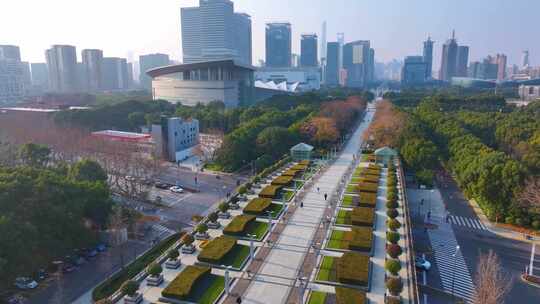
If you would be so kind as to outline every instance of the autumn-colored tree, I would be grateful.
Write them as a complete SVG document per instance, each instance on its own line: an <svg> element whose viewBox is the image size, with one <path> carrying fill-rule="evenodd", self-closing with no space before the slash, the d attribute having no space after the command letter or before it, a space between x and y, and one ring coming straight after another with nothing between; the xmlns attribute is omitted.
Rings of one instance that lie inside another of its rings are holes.
<svg viewBox="0 0 540 304"><path fill-rule="evenodd" d="M504 298L511 286L511 280L502 268L498 256L491 250L486 254L482 254L479 258L479 262L477 267L476 282L476 287L474 297L474 304L499 304L504 303Z"/></svg>
<svg viewBox="0 0 540 304"><path fill-rule="evenodd" d="M390 102L385 100L377 104L377 110L373 120L368 129L363 133L364 140L371 142L376 147L384 147L382 146L396 147L403 131L405 127L406 119L404 114L396 110Z"/></svg>
<svg viewBox="0 0 540 304"><path fill-rule="evenodd" d="M526 209L536 214L540 214L540 178L531 178L526 182L525 186L519 195L519 201L522 206Z"/></svg>

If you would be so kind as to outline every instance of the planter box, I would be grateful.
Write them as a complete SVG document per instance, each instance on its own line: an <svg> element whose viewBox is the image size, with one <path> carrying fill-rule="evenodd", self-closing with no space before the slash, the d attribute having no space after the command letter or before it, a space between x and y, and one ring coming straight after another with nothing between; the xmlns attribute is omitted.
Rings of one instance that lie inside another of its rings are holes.
<svg viewBox="0 0 540 304"><path fill-rule="evenodd" d="M217 229L221 227L221 224L218 222L211 222L207 223L208 228L213 229Z"/></svg>
<svg viewBox="0 0 540 304"><path fill-rule="evenodd" d="M168 269L176 269L180 267L181 263L180 259L176 259L174 260L168 259L165 264L165 267Z"/></svg>
<svg viewBox="0 0 540 304"><path fill-rule="evenodd" d="M219 218L222 219L229 219L231 216L229 212L224 212L226 213L219 212L218 215Z"/></svg>
<svg viewBox="0 0 540 304"><path fill-rule="evenodd" d="M231 210L237 210L241 207L236 203L232 204L230 204L229 207ZM247 201L247 197L245 200Z"/></svg>
<svg viewBox="0 0 540 304"><path fill-rule="evenodd" d="M188 245L184 245L181 250L182 253L187 254L193 254L196 250L195 246L191 245L187 246Z"/></svg>
<svg viewBox="0 0 540 304"><path fill-rule="evenodd" d="M159 286L162 282L163 284L164 278L163 280L163 275L160 274L159 276L149 276L147 279L147 285L150 286Z"/></svg>
<svg viewBox="0 0 540 304"><path fill-rule="evenodd" d="M126 295L124 298L124 303L129 304L137 304L141 303L143 299L142 294L138 293L137 293L132 297Z"/></svg>
<svg viewBox="0 0 540 304"><path fill-rule="evenodd" d="M195 239L198 240L207 240L209 238L209 234L207 233L196 233L195 235Z"/></svg>

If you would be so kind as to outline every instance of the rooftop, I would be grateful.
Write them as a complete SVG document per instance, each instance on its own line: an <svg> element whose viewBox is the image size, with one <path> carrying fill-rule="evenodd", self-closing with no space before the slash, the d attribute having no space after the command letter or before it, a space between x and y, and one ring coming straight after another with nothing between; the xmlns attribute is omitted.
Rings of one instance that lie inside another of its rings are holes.
<svg viewBox="0 0 540 304"><path fill-rule="evenodd" d="M225 60L217 60L200 62L185 64L170 65L151 69L146 72L150 77L157 77L170 74L191 70L206 68L218 67L227 68L235 67L243 69L251 70L255 70L254 66L241 64L231 59L227 59Z"/></svg>
<svg viewBox="0 0 540 304"><path fill-rule="evenodd" d="M105 130L101 131L97 131L92 133L92 136L107 138L114 140L125 141L145 141L150 139L152 135L148 134L138 133L118 131L112 130Z"/></svg>

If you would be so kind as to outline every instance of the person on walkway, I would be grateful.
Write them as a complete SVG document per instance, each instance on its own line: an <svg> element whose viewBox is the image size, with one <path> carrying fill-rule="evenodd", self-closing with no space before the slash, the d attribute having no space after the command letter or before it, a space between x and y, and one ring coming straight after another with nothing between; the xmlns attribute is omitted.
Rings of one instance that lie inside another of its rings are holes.
<svg viewBox="0 0 540 304"><path fill-rule="evenodd" d="M321 192L320 191L320 188L318 186L317 188L317 193Z"/></svg>
<svg viewBox="0 0 540 304"><path fill-rule="evenodd" d="M301 201L300 206L302 209L304 205L303 206L303 202L302 203Z"/></svg>
<svg viewBox="0 0 540 304"><path fill-rule="evenodd" d="M241 304L242 302L241 297L237 297L236 302L237 304Z"/></svg>
<svg viewBox="0 0 540 304"><path fill-rule="evenodd" d="M449 219L450 215L448 211L445 211L445 220L447 224L449 221Z"/></svg>
<svg viewBox="0 0 540 304"><path fill-rule="evenodd" d="M328 195L326 192L324 195L324 199L326 202Z"/></svg>

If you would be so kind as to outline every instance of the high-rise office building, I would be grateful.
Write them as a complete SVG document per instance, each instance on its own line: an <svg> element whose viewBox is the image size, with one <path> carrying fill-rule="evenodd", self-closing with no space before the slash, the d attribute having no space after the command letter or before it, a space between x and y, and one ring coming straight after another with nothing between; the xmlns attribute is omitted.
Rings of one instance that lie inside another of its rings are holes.
<svg viewBox="0 0 540 304"><path fill-rule="evenodd" d="M327 86L335 87L339 86L340 82L339 74L340 74L339 60L340 56L340 52L341 48L338 42L328 42L327 45L326 70L326 75L325 77Z"/></svg>
<svg viewBox="0 0 540 304"><path fill-rule="evenodd" d="M458 46L457 42L455 38L455 30L452 35L452 38L447 41L443 46L441 61L441 68L439 72L439 79L445 81L450 81L453 76L454 78L457 74L457 70Z"/></svg>
<svg viewBox="0 0 540 304"><path fill-rule="evenodd" d="M427 73L426 72L428 64L425 61L423 56L409 56L405 58L404 63L402 70L401 80L402 84L406 86L410 86L422 84L426 81L427 77Z"/></svg>
<svg viewBox="0 0 540 304"><path fill-rule="evenodd" d="M456 72L456 76L461 77L466 77L467 75L468 62L469 54L469 47L467 46L458 46L457 61Z"/></svg>
<svg viewBox="0 0 540 304"><path fill-rule="evenodd" d="M375 79L375 50L372 48L370 48L368 68L368 80L367 78L368 83L374 81Z"/></svg>
<svg viewBox="0 0 540 304"><path fill-rule="evenodd" d="M20 62L21 60L20 49L18 46L12 45L0 45L0 60L11 60Z"/></svg>
<svg viewBox="0 0 540 304"><path fill-rule="evenodd" d="M428 38L425 42L424 40L423 49L423 59L426 64L426 79L431 79L432 77L433 63L433 50L434 40L433 42L429 36Z"/></svg>
<svg viewBox="0 0 540 304"><path fill-rule="evenodd" d="M190 7L181 9L181 25L182 39L183 59L184 63L190 63L215 60L228 59L233 59L244 64L252 65L252 40L251 17L246 14L234 12L234 5L232 1L228 0L199 0L199 7Z"/></svg>
<svg viewBox="0 0 540 304"><path fill-rule="evenodd" d="M54 45L45 52L47 65L49 74L49 89L54 92L67 93L71 93L79 91L76 48L74 46L66 45Z"/></svg>
<svg viewBox="0 0 540 304"><path fill-rule="evenodd" d="M338 42L340 46L340 50L339 52L340 56L339 61L339 68L342 69L343 67L343 49L345 41L344 33L337 33L337 42Z"/></svg>
<svg viewBox="0 0 540 304"><path fill-rule="evenodd" d="M487 56L482 62L472 62L469 69L469 77L480 79L492 80L496 80L498 76L499 68L496 57L491 56Z"/></svg>
<svg viewBox="0 0 540 304"><path fill-rule="evenodd" d="M507 61L507 56L503 54L497 54L496 57L496 61L498 66L497 79L498 81L502 81L507 78L506 77Z"/></svg>
<svg viewBox="0 0 540 304"><path fill-rule="evenodd" d="M316 34L302 34L301 37L301 67L318 67L318 38Z"/></svg>
<svg viewBox="0 0 540 304"><path fill-rule="evenodd" d="M321 63L324 62L327 56L327 22L323 20L321 35L320 53Z"/></svg>
<svg viewBox="0 0 540 304"><path fill-rule="evenodd" d="M371 81L372 57L370 46L370 41L356 41L345 44L343 50L343 65L347 72L347 78L346 85L349 87L364 87Z"/></svg>
<svg viewBox="0 0 540 304"><path fill-rule="evenodd" d="M132 89L134 86L134 71L133 73L134 66L133 62L128 62L127 65L127 69L128 89Z"/></svg>
<svg viewBox="0 0 540 304"><path fill-rule="evenodd" d="M151 78L146 73L148 70L159 67L166 66L170 64L170 60L168 55L156 53L157 54L152 54L142 55L139 57L140 73L140 79L139 77L140 85L146 90L150 91L152 86L152 82Z"/></svg>
<svg viewBox="0 0 540 304"><path fill-rule="evenodd" d="M37 91L42 92L46 91L48 88L48 75L47 64L45 63L31 63L31 74L32 84L36 89Z"/></svg>
<svg viewBox="0 0 540 304"><path fill-rule="evenodd" d="M127 64L127 60L123 58L109 57L104 57L102 63L102 88L105 90L118 91L127 90L129 87L129 80Z"/></svg>
<svg viewBox="0 0 540 304"><path fill-rule="evenodd" d="M103 50L93 49L86 49L82 51L82 61L84 73L84 78L86 90L92 92L96 92L102 89L102 72L103 54Z"/></svg>
<svg viewBox="0 0 540 304"><path fill-rule="evenodd" d="M528 68L530 64L529 59L529 52L528 50L524 50L522 53L521 63L521 67L522 69L526 69Z"/></svg>
<svg viewBox="0 0 540 304"><path fill-rule="evenodd" d="M291 67L291 47L292 43L291 28L291 23L268 23L266 26L266 67Z"/></svg>

